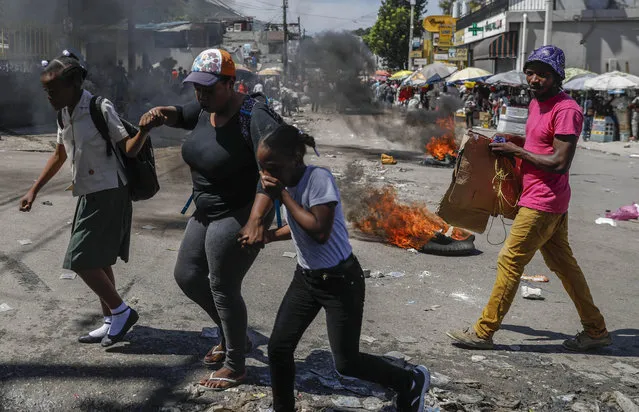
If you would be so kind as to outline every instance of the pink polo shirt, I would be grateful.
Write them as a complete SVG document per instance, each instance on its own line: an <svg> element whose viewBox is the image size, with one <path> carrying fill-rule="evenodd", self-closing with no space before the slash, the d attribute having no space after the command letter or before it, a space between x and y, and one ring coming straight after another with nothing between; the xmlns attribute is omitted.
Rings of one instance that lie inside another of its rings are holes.
<svg viewBox="0 0 639 412"><path fill-rule="evenodd" d="M526 128L526 138L524 149L535 154L549 155L553 153L553 144L555 135L573 135L580 136L583 123L583 112L577 103L566 93L562 92L556 96L544 102L533 99L529 106L529 113ZM519 202L519 206L550 213L565 214L568 210L571 194L569 182L569 174L559 174L547 172L537 168L524 160L522 164L523 180L523 192Z"/></svg>

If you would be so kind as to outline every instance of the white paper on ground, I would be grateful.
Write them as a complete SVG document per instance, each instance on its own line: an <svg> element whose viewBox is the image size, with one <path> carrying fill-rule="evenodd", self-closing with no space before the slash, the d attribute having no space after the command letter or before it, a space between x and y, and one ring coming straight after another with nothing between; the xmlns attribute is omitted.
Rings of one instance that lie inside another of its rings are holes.
<svg viewBox="0 0 639 412"><path fill-rule="evenodd" d="M29 239L21 239L23 240L18 240L18 243L23 246L32 244L33 242Z"/></svg>
<svg viewBox="0 0 639 412"><path fill-rule="evenodd" d="M75 273L63 273L62 275L61 273L60 279L67 280L74 280L77 276L77 274Z"/></svg>
<svg viewBox="0 0 639 412"><path fill-rule="evenodd" d="M3 303L1 304L0 305L0 312L4 312L12 310L13 308L8 305L9 304Z"/></svg>
<svg viewBox="0 0 639 412"><path fill-rule="evenodd" d="M284 252L282 256L285 257L291 258L292 259L296 258L297 254L292 252Z"/></svg>

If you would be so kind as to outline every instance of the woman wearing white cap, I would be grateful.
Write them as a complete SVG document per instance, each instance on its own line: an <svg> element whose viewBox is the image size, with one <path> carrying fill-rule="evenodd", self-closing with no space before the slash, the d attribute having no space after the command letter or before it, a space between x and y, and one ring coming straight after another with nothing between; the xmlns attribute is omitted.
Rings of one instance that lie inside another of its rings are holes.
<svg viewBox="0 0 639 412"><path fill-rule="evenodd" d="M224 363L223 367L201 381L200 386L206 390L224 390L242 383L245 378L245 354L251 348L247 337L247 311L241 292L242 281L263 246L265 229L272 221L272 201L258 185L259 177L255 153L261 139L279 126L281 119L264 104L234 90L235 76L235 65L229 53L223 50L211 49L202 52L194 61L191 72L184 81L194 85L197 102L184 106L156 107L144 115L141 122L160 117L165 125L194 131L182 147L182 157L191 169L196 210L189 220L177 259L174 275L178 284L185 294L205 310L221 330L221 342L208 352L204 360L206 364Z"/></svg>

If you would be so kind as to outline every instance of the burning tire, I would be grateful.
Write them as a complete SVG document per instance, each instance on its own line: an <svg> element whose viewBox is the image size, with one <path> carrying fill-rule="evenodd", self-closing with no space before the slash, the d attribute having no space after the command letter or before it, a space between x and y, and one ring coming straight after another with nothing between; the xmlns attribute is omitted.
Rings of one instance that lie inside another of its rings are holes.
<svg viewBox="0 0 639 412"><path fill-rule="evenodd" d="M472 235L463 240L457 240L440 233L437 233L433 239L421 248L420 252L430 254L444 256L467 256L476 253L476 249L474 244L475 236Z"/></svg>

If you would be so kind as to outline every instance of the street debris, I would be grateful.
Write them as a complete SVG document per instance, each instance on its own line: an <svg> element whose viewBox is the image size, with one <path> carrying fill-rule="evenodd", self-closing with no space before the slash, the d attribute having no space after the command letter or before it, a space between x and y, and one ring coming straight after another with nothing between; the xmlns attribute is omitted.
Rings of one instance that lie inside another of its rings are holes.
<svg viewBox="0 0 639 412"><path fill-rule="evenodd" d="M549 278L547 276L543 275L526 275L524 274L521 278L521 280L533 282L549 282Z"/></svg>
<svg viewBox="0 0 639 412"><path fill-rule="evenodd" d="M0 305L0 313L2 312L6 312L12 310L13 308L8 305L9 304L3 303L1 304Z"/></svg>
<svg viewBox="0 0 639 412"><path fill-rule="evenodd" d="M151 225L146 225L142 226L142 229L147 230L155 230L156 228L155 226Z"/></svg>
<svg viewBox="0 0 639 412"><path fill-rule="evenodd" d="M406 273L402 272L393 271L386 274L387 277L398 278L404 277Z"/></svg>
<svg viewBox="0 0 639 412"><path fill-rule="evenodd" d="M364 277L366 278L370 278L371 276L371 270L369 269L362 269Z"/></svg>
<svg viewBox="0 0 639 412"><path fill-rule="evenodd" d="M72 280L76 279L77 275L76 273L63 273L62 275L61 273L60 279L65 280Z"/></svg>
<svg viewBox="0 0 639 412"><path fill-rule="evenodd" d="M375 279L382 278L385 276L383 272L379 271L374 271L370 273L370 277Z"/></svg>
<svg viewBox="0 0 639 412"><path fill-rule="evenodd" d="M617 362L612 365L612 367L616 369L625 374L635 375L639 375L639 369L636 368L632 366L621 362Z"/></svg>
<svg viewBox="0 0 639 412"><path fill-rule="evenodd" d="M53 203L49 201L44 201L43 200L42 205L49 206L53 206Z"/></svg>
<svg viewBox="0 0 639 412"><path fill-rule="evenodd" d="M454 292L456 293L451 293L451 295L450 296L459 301L469 301L470 299L470 297L464 293L460 292Z"/></svg>
<svg viewBox="0 0 639 412"><path fill-rule="evenodd" d="M416 303L416 301L412 300L410 301L409 301L405 304L408 305L412 305Z"/></svg>
<svg viewBox="0 0 639 412"><path fill-rule="evenodd" d="M401 343L410 344L418 343L418 339L415 338L410 336L398 336L400 337L395 337L396 340Z"/></svg>
<svg viewBox="0 0 639 412"><path fill-rule="evenodd" d="M413 358L409 356L397 351L390 351L383 355L384 357L389 358L393 358L406 361L407 362L409 361Z"/></svg>
<svg viewBox="0 0 639 412"><path fill-rule="evenodd" d="M417 249L411 248L407 249L407 253L408 252L415 254L419 253Z"/></svg>
<svg viewBox="0 0 639 412"><path fill-rule="evenodd" d="M217 327L203 327L202 331L200 336L203 338L210 338L215 339L219 338L219 331Z"/></svg>
<svg viewBox="0 0 639 412"><path fill-rule="evenodd" d="M381 154L381 163L384 165L393 165L397 164L397 162L394 157L386 154Z"/></svg>
<svg viewBox="0 0 639 412"><path fill-rule="evenodd" d="M563 402L570 403L574 401L577 397L577 395L575 394L569 394L565 395L562 395L557 398Z"/></svg>
<svg viewBox="0 0 639 412"><path fill-rule="evenodd" d="M634 220L639 218L639 205L635 203L631 205L623 206L618 209L614 212L609 212L605 214L605 217L615 220L621 221Z"/></svg>
<svg viewBox="0 0 639 412"><path fill-rule="evenodd" d="M435 311L437 309L441 307L441 305L433 305L428 308L424 309L424 311Z"/></svg>
<svg viewBox="0 0 639 412"><path fill-rule="evenodd" d="M361 335L360 338L360 340L369 344L371 344L377 341L377 339L371 336L365 335Z"/></svg>
<svg viewBox="0 0 639 412"><path fill-rule="evenodd" d="M340 396L335 399L332 399L333 404L337 407L344 408L360 408L361 406L361 402L360 404L359 398L351 396Z"/></svg>
<svg viewBox="0 0 639 412"><path fill-rule="evenodd" d="M599 225L606 224L611 225L609 226L617 227L617 224L615 220L608 218L599 218L595 220L595 223Z"/></svg>
<svg viewBox="0 0 639 412"><path fill-rule="evenodd" d="M427 277L431 277L432 276L431 272L427 271L423 271L419 276L420 279L423 279Z"/></svg>
<svg viewBox="0 0 639 412"><path fill-rule="evenodd" d="M433 387L442 388L449 384L451 382L451 378L447 376L437 372L431 372L431 384Z"/></svg>
<svg viewBox="0 0 639 412"><path fill-rule="evenodd" d="M639 407L632 400L622 393L618 391L614 391L612 392L604 393L602 396L602 401L616 403L623 412L639 412Z"/></svg>
<svg viewBox="0 0 639 412"><path fill-rule="evenodd" d="M21 239L23 240L18 240L18 243L23 246L29 245L33 243L32 240L28 239Z"/></svg>
<svg viewBox="0 0 639 412"><path fill-rule="evenodd" d="M522 296L523 298L531 300L544 300L545 298L541 295L542 291L542 289L538 288L532 288L524 285L523 284L521 288Z"/></svg>
<svg viewBox="0 0 639 412"><path fill-rule="evenodd" d="M284 252L282 256L285 257L293 259L296 258L297 254L293 252Z"/></svg>
<svg viewBox="0 0 639 412"><path fill-rule="evenodd" d="M479 355L474 355L472 356L471 357L471 361L474 362L481 362L485 360L486 358L485 356Z"/></svg>

